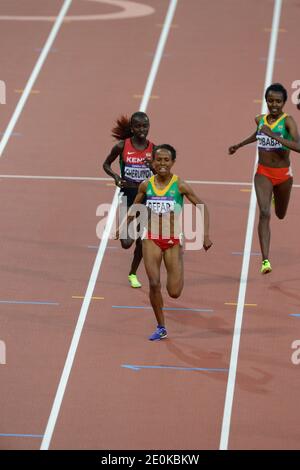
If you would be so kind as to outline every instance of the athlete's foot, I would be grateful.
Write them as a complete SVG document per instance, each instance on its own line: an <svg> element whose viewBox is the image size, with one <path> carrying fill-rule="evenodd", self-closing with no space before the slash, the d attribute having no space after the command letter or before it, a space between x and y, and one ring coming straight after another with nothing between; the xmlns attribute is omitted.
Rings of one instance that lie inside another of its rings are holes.
<svg viewBox="0 0 300 470"><path fill-rule="evenodd" d="M156 330L154 332L149 338L150 341L156 341L161 340L167 337L167 331L165 328L165 327L158 325Z"/></svg>
<svg viewBox="0 0 300 470"><path fill-rule="evenodd" d="M139 281L136 275L134 274L132 274L128 276L128 279L130 284L132 288L140 288L142 285Z"/></svg>
<svg viewBox="0 0 300 470"><path fill-rule="evenodd" d="M268 259L264 259L266 260L263 260L260 272L262 273L260 274L266 274L271 272L272 270L272 268L269 260Z"/></svg>

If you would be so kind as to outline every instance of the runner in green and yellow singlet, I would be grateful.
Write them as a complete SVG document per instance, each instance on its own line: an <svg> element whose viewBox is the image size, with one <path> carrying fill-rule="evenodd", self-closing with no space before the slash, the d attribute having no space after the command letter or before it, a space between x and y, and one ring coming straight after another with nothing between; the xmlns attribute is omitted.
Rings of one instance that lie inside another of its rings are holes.
<svg viewBox="0 0 300 470"><path fill-rule="evenodd" d="M204 218L204 233L203 246L206 251L212 246L209 236L209 216L207 207L199 198L188 184L170 172L176 158L176 151L172 146L164 144L155 147L152 165L155 175L141 183L134 204L141 204L145 197L148 210L149 221L143 237L143 255L146 272L149 280L149 297L157 322L157 328L149 338L152 341L166 338L167 333L163 311L163 300L161 291L160 274L161 263L163 259L167 272L167 291L171 298L179 298L183 288L183 274L182 239L179 218L182 209L184 195L193 204L202 206ZM129 209L127 223L134 218Z"/></svg>
<svg viewBox="0 0 300 470"><path fill-rule="evenodd" d="M229 154L232 155L241 147L258 140L258 165L254 180L257 199L260 213L259 217L258 232L262 256L261 274L271 273L272 269L269 259L270 235L270 211L272 196L274 201L276 215L279 219L283 219L286 214L289 202L293 181L292 173L290 165L290 149L300 153L300 139L296 123L294 119L283 112L283 108L287 100L287 91L281 84L276 83L269 86L265 93L265 98L268 106L269 114L265 115L260 115L255 118L257 128L251 136L238 144L229 147Z"/></svg>

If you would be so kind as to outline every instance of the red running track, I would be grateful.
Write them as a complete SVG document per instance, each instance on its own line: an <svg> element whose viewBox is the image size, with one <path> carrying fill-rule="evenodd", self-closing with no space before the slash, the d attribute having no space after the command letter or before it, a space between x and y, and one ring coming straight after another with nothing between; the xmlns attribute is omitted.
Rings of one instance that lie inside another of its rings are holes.
<svg viewBox="0 0 300 470"><path fill-rule="evenodd" d="M152 310L119 308L115 306L149 307L146 275L141 267L142 290L134 291L127 285L127 271L131 254L120 249L117 241L110 241L104 257L88 313L50 444L51 449L213 449L219 447L228 375L227 370L187 370L189 369L229 369L235 311L239 287L242 257L233 253L243 251L247 222L251 181L256 147L244 148L235 159L226 155L228 146L254 129L254 116L260 112L267 58L273 10L273 2L227 0L221 2L179 2L147 110L151 120L150 137L156 142L169 142L178 149L177 174L193 182L195 191L208 203L211 215L212 251L185 252L185 290L178 302L165 297L165 307L183 309L166 312L170 338L160 343L151 343L147 339L155 324ZM88 284L99 242L96 236L96 208L100 203L111 202L114 189L104 180L94 181L88 178L105 177L100 166L113 143L109 136L113 120L122 112L131 113L139 108L145 85L169 4L167 0L144 0L155 9L154 14L135 19L64 22L29 97L0 161L2 212L1 300L18 303L0 303L0 337L7 347L7 365L1 365L1 410L0 449L40 449L81 306ZM298 319L288 315L296 312L299 304L298 283L297 203L299 189L295 188L286 221L272 221L272 260L275 268L273 274L263 279L258 272L260 257L251 256L246 302L257 306L245 306L228 448L297 448L299 413L296 404L299 381L296 365L291 362L291 344L298 336ZM2 116L1 132L5 129L23 89L54 22L1 21L0 40L6 43L1 79L7 82L7 105L1 106ZM297 3L284 2L273 78L289 86L297 78L294 61L290 52L296 33ZM23 10L17 1L3 2L2 15L57 15L63 1L32 1ZM117 9L108 5L74 0L67 15L108 13ZM8 178L7 175L35 175L36 179ZM256 231L251 251L259 252ZM122 365L155 366L135 370ZM295 184L299 165L294 157ZM57 178L62 177L88 177L84 180ZM296 114L290 103L286 109ZM234 186L225 182L245 183Z"/></svg>

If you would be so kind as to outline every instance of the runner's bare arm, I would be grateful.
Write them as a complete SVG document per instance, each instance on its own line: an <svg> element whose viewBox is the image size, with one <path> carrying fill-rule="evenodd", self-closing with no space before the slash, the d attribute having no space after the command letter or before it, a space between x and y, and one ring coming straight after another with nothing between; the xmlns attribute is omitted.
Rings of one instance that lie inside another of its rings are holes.
<svg viewBox="0 0 300 470"><path fill-rule="evenodd" d="M207 206L194 192L190 185L188 185L184 180L179 180L178 187L180 192L194 205L200 207L201 212L204 217L204 241L203 246L206 251L212 246L212 243L209 236L209 226L210 222L209 218L209 214Z"/></svg>
<svg viewBox="0 0 300 470"><path fill-rule="evenodd" d="M120 156L124 148L124 141L121 141L113 147L110 153L105 160L103 164L103 168L105 172L115 180L115 184L120 187L122 187L122 178L116 173L112 170L111 166L114 161Z"/></svg>
<svg viewBox="0 0 300 470"><path fill-rule="evenodd" d="M143 201L146 194L146 191L149 179L145 179L142 183L141 182L138 188L138 192L134 200L133 204L141 204Z"/></svg>
<svg viewBox="0 0 300 470"><path fill-rule="evenodd" d="M232 155L240 148L256 141L256 138L257 130L254 130L256 131L247 138L241 142L237 144L233 145L229 147L228 152L231 156ZM262 115L259 115L255 117L255 121L257 125L258 125Z"/></svg>

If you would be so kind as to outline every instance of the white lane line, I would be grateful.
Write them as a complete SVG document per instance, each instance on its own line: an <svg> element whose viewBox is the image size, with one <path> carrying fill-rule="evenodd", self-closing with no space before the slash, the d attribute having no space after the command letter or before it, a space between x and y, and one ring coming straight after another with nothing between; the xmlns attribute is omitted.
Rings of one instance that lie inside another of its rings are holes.
<svg viewBox="0 0 300 470"><path fill-rule="evenodd" d="M221 433L220 442L220 450L227 450L229 437L236 376L243 315L244 308L251 249L255 217L256 205L256 201L254 185L252 186L245 242L239 290L234 329L228 378ZM275 58L278 34L282 4L282 0L274 0L274 6L272 27L269 47L268 58L264 87L264 91L271 84L273 73ZM263 95L263 102L261 114L267 113L267 107ZM256 152L254 171L255 173L258 157L258 153Z"/></svg>
<svg viewBox="0 0 300 470"><path fill-rule="evenodd" d="M248 186L252 186L252 183L248 182L244 182L222 181L196 180L184 180L188 183L191 184L218 185L229 185Z"/></svg>
<svg viewBox="0 0 300 470"><path fill-rule="evenodd" d="M130 18L137 18L153 14L155 10L150 6L128 0L88 0L90 1L107 4L113 7L116 7L122 10L111 13L107 13L99 14L66 16L66 21L91 21L120 20ZM0 15L0 21L54 21L56 17L50 16L26 16Z"/></svg>
<svg viewBox="0 0 300 470"><path fill-rule="evenodd" d="M162 30L157 47L152 64L151 68L145 88L143 95L142 101L140 106L140 110L145 112L152 92L153 87L159 67L163 53L170 29L175 12L177 5L177 0L170 0L169 6Z"/></svg>
<svg viewBox="0 0 300 470"><path fill-rule="evenodd" d="M6 179L19 179L40 180L52 180L73 181L108 181L112 182L113 181L111 177L88 177L66 176L54 176L48 175L50 176L44 175L0 175L0 180L1 178Z"/></svg>
<svg viewBox="0 0 300 470"><path fill-rule="evenodd" d="M44 63L56 37L60 27L67 12L73 0L65 0L51 31L33 70L17 105L10 121L5 131L0 144L0 159L2 156L3 152L16 124L21 113L24 107L28 97Z"/></svg>
<svg viewBox="0 0 300 470"><path fill-rule="evenodd" d="M109 212L105 230L102 237L87 288L77 323L60 380L42 442L41 446L41 450L47 450L50 444L66 388L76 353L82 331L88 311L94 289L100 269L112 226L118 204L119 193L120 189L118 187L115 192L112 204ZM141 112L146 110L151 92L161 59L174 13L177 5L177 0L170 0L168 11L164 23L149 76L146 85L144 93L144 97L141 104L140 108ZM147 99L144 98L147 93Z"/></svg>
<svg viewBox="0 0 300 470"><path fill-rule="evenodd" d="M7 179L15 179L38 180L42 180L75 181L105 181L112 182L112 177L88 177L66 176L28 175L14 175L0 174L0 178ZM241 186L247 186L251 187L253 183L249 182L222 181L198 180L184 180L190 184L210 185ZM300 185L293 184L293 188L300 188Z"/></svg>
<svg viewBox="0 0 300 470"><path fill-rule="evenodd" d="M89 181L107 181L111 182L113 181L111 177L88 177L68 176L34 175L16 175L0 174L0 178L7 179L20 179L53 180L64 180L69 181L67 180ZM251 182L217 181L201 180L185 180L187 183L192 184L217 185L231 185L248 186L252 186Z"/></svg>
<svg viewBox="0 0 300 470"><path fill-rule="evenodd" d="M64 180L69 181L67 180L90 181L107 181L111 182L113 181L111 177L86 177L70 176L32 175L16 175L0 174L0 178L7 179L25 179L58 180ZM197 180L184 180L189 184L224 185L231 185L248 186L252 186L252 183L248 182L235 182L219 181Z"/></svg>

